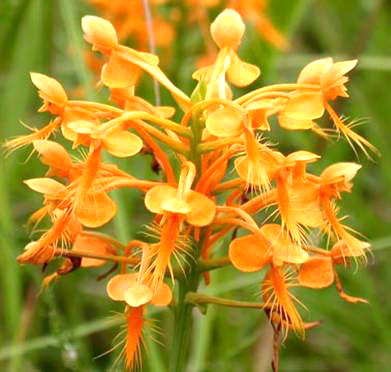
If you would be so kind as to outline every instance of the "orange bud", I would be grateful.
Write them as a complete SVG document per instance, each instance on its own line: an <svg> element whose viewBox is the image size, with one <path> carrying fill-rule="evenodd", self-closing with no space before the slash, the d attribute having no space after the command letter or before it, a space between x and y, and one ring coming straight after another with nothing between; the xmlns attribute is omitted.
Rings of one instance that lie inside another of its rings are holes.
<svg viewBox="0 0 391 372"><path fill-rule="evenodd" d="M60 83L56 80L50 77L43 74L31 72L30 75L32 81L34 85L38 88L40 97L44 100L52 103L60 107L64 107L67 104L68 98L64 89Z"/></svg>
<svg viewBox="0 0 391 372"><path fill-rule="evenodd" d="M82 27L84 34L85 39L92 44L97 48L109 49L110 50L114 48L118 45L118 41L117 34L112 24L108 21L102 18L94 16L87 15L82 18Z"/></svg>
<svg viewBox="0 0 391 372"><path fill-rule="evenodd" d="M241 41L243 35L245 31L245 26L239 13L232 9L226 9L219 14L211 25L210 29L211 33L213 39L220 48L228 47L232 49L238 47Z"/></svg>

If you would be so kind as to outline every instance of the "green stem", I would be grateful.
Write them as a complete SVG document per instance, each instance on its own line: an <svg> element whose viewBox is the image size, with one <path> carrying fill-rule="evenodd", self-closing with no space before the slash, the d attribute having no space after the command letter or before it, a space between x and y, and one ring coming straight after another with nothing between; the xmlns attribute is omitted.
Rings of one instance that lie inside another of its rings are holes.
<svg viewBox="0 0 391 372"><path fill-rule="evenodd" d="M195 247L196 258L192 263L188 273L187 278L178 281L179 289L178 299L175 311L175 325L172 348L170 358L169 372L179 372L184 371L189 352L190 341L190 337L192 329L192 325L193 321L192 316L192 311L193 305L185 300L188 293L196 291L198 287L200 276L198 269L198 260L201 244Z"/></svg>
<svg viewBox="0 0 391 372"><path fill-rule="evenodd" d="M210 295L192 292L188 292L185 301L194 305L207 305L212 304L224 306L229 307L240 308L263 309L265 308L265 305L261 303L257 303L241 301L233 300L215 296L210 296Z"/></svg>

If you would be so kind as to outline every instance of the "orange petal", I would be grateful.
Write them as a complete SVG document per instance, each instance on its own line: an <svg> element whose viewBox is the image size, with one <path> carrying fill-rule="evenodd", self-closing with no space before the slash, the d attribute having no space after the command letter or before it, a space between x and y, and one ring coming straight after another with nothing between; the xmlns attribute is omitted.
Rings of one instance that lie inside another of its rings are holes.
<svg viewBox="0 0 391 372"><path fill-rule="evenodd" d="M56 104L61 107L65 106L67 104L68 98L64 89L60 83L56 80L50 77L43 74L31 72L30 74L33 84L38 88L40 92L40 96L44 99Z"/></svg>
<svg viewBox="0 0 391 372"><path fill-rule="evenodd" d="M109 61L103 66L101 74L101 79L103 83L107 86L111 88L124 88L135 85L140 75L141 71L139 67L127 61L122 58L116 53L112 51Z"/></svg>
<svg viewBox="0 0 391 372"><path fill-rule="evenodd" d="M55 142L47 140L36 140L32 142L34 147L41 157L40 159L42 163L49 166L55 170L61 171L63 173L59 176L68 174L70 169L72 168L72 160L70 156L63 146Z"/></svg>
<svg viewBox="0 0 391 372"><path fill-rule="evenodd" d="M282 113L278 115L278 119L279 125L283 128L290 130L306 130L311 129L314 127L315 123L311 120L300 120L289 117Z"/></svg>
<svg viewBox="0 0 391 372"><path fill-rule="evenodd" d="M239 157L234 161L235 170L236 170L241 179L245 180L249 184L261 187L268 187L271 181L275 174L277 167L275 161L270 161L270 157L267 157L267 155L263 156L260 153L258 157L255 162L247 155Z"/></svg>
<svg viewBox="0 0 391 372"><path fill-rule="evenodd" d="M255 235L248 235L238 238L234 239L231 243L229 247L229 256L230 260L234 267L242 271L247 272L252 272L260 270L265 265L270 262L271 256L271 250L266 246L264 241L259 237Z"/></svg>
<svg viewBox="0 0 391 372"><path fill-rule="evenodd" d="M166 306L170 304L172 300L172 292L170 288L166 283L162 283L162 284L157 290L154 294L151 300L151 303L156 306Z"/></svg>
<svg viewBox="0 0 391 372"><path fill-rule="evenodd" d="M273 252L273 259L284 262L289 263L301 264L307 261L309 257L307 252L303 250L300 246L294 243L289 237L285 230L283 230L281 226L276 224L269 224L262 226L261 231L264 235L269 241L272 246Z"/></svg>
<svg viewBox="0 0 391 372"><path fill-rule="evenodd" d="M109 132L103 139L103 145L106 150L112 155L118 157L127 157L132 156L136 154L141 150L143 145L143 141L139 137L132 133L126 130L118 129Z"/></svg>
<svg viewBox="0 0 391 372"><path fill-rule="evenodd" d="M301 84L320 84L322 75L331 67L333 63L333 59L329 57L325 58L319 59L309 63L302 70L299 75L297 82Z"/></svg>
<svg viewBox="0 0 391 372"><path fill-rule="evenodd" d="M322 77L321 81L322 89L326 90L332 88L339 83L341 78L350 71L357 65L358 60L357 59L353 60L343 61L335 63L326 71Z"/></svg>
<svg viewBox="0 0 391 372"><path fill-rule="evenodd" d="M207 117L205 125L209 132L216 136L221 137L225 137L236 136L242 133L242 126L243 116L239 111L229 107L223 107L218 109L213 112Z"/></svg>
<svg viewBox="0 0 391 372"><path fill-rule="evenodd" d="M361 257L366 255L366 253L370 247L370 245L368 242L362 241L356 238L349 233L345 232L343 236L343 240L338 241L331 249L331 256L335 259L337 263L345 263L344 257Z"/></svg>
<svg viewBox="0 0 391 372"><path fill-rule="evenodd" d="M333 260L329 257L318 256L309 258L307 262L303 263L300 268L299 274L297 279L300 285L316 289L320 288L324 288L330 286L334 281L334 274L332 261Z"/></svg>
<svg viewBox="0 0 391 372"><path fill-rule="evenodd" d="M245 31L245 26L239 13L232 9L225 9L220 13L212 23L210 27L211 36L218 46L221 48L227 47L232 49L238 47L241 41L243 35Z"/></svg>
<svg viewBox="0 0 391 372"><path fill-rule="evenodd" d="M185 198L187 203L190 205L190 212L187 214L186 219L187 222L195 226L205 226L210 224L213 220L215 216L216 208L215 203L206 196L200 193L190 190Z"/></svg>
<svg viewBox="0 0 391 372"><path fill-rule="evenodd" d="M79 120L67 123L67 127L74 132L78 134L87 134L89 135L93 133L97 130L98 126L93 122L85 120Z"/></svg>
<svg viewBox="0 0 391 372"><path fill-rule="evenodd" d="M286 157L287 162L294 162L292 163L299 162L311 163L320 159L320 156L314 153L307 151L301 150L293 152Z"/></svg>
<svg viewBox="0 0 391 372"><path fill-rule="evenodd" d="M33 179L25 180L24 183L30 188L35 191L41 193L46 195L44 196L55 196L59 194L60 192L65 191L66 187L62 184L50 178L35 178Z"/></svg>
<svg viewBox="0 0 391 372"><path fill-rule="evenodd" d="M227 71L227 75L230 82L234 85L238 87L244 87L250 84L256 80L260 75L260 70L257 66L241 61L239 57L237 56L235 52L231 52L231 62L230 66Z"/></svg>
<svg viewBox="0 0 391 372"><path fill-rule="evenodd" d="M108 21L102 18L95 16L88 15L83 17L81 23L84 34L85 39L96 47L98 48L102 48L106 50L115 48L118 44L118 40L116 31L112 24Z"/></svg>
<svg viewBox="0 0 391 372"><path fill-rule="evenodd" d="M309 182L300 182L298 181L294 183L292 188L289 188L290 203L290 207L294 215L297 222L306 226L313 227L321 227L323 224L323 215L320 207L319 190L319 186Z"/></svg>
<svg viewBox="0 0 391 372"><path fill-rule="evenodd" d="M38 241L34 241L27 244L22 254L17 257L17 261L21 264L30 263L39 265L48 263L54 256L54 247L50 245L43 245Z"/></svg>
<svg viewBox="0 0 391 372"><path fill-rule="evenodd" d="M170 198L163 201L161 205L163 210L167 212L176 213L185 215L189 212L191 207L190 206L186 201L178 198L179 197L173 197L175 198Z"/></svg>
<svg viewBox="0 0 391 372"><path fill-rule="evenodd" d="M133 273L131 274L121 274L113 276L108 283L106 287L107 294L112 300L117 301L125 301L125 292L137 282L138 273Z"/></svg>
<svg viewBox="0 0 391 372"><path fill-rule="evenodd" d="M117 207L113 200L104 192L95 193L91 192L87 196L83 203L77 208L75 212L80 221L84 226L92 228L99 227L110 221L115 215L117 211Z"/></svg>
<svg viewBox="0 0 391 372"><path fill-rule="evenodd" d="M124 299L127 304L132 307L138 307L146 304L150 302L153 296L153 293L151 289L147 286L136 282L125 291L124 295Z"/></svg>
<svg viewBox="0 0 391 372"><path fill-rule="evenodd" d="M342 181L349 182L354 178L358 171L362 167L360 164L347 162L339 162L341 163L336 163L328 167L321 173L322 183L325 184L329 184Z"/></svg>
<svg viewBox="0 0 391 372"><path fill-rule="evenodd" d="M177 194L177 188L167 185L159 185L154 187L147 192L145 196L145 204L147 209L153 213L162 214L164 210L163 211L162 205L164 201L168 199L175 198Z"/></svg>
<svg viewBox="0 0 391 372"><path fill-rule="evenodd" d="M72 251L80 251L98 255L106 255L115 254L115 250L108 243L103 240L96 237L89 236L79 235L76 239L72 248ZM81 263L81 267L88 268L93 267L97 267L105 264L107 262L104 260L93 258L83 257Z"/></svg>
<svg viewBox="0 0 391 372"><path fill-rule="evenodd" d="M284 115L299 121L310 121L322 117L325 109L324 106L323 97L321 92L303 92L295 95L287 101L286 105L283 111L283 115Z"/></svg>
<svg viewBox="0 0 391 372"><path fill-rule="evenodd" d="M76 142L78 137L76 132L73 130L69 128L67 124L63 124L62 126L61 124L61 131L64 138L72 142Z"/></svg>

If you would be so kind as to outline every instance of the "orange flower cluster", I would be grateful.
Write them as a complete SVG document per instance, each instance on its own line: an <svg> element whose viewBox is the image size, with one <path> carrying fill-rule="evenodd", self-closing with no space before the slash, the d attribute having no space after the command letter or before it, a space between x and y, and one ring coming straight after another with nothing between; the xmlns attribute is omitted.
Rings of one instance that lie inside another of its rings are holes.
<svg viewBox="0 0 391 372"><path fill-rule="evenodd" d="M307 166L319 160L320 155L302 150L284 155L264 139L271 130L270 119L275 116L281 127L290 130L311 130L318 134L326 135L315 121L327 111L335 125L335 130L366 151L374 148L340 119L331 104L339 97L347 97L347 73L355 67L357 61L334 62L331 58L317 60L304 67L295 83L265 86L234 99L230 84L241 87L251 84L260 74L259 68L240 59L237 51L246 28L241 17L234 9L225 9L212 24L209 31L220 52L212 64L195 72L198 84L190 98L170 81L160 68L158 57L121 45L114 27L109 21L95 16L84 16L82 22L85 40L106 59L99 78L111 92L111 104L71 100L59 82L45 75L32 72L31 77L43 101L40 111L49 111L54 119L43 128L7 142L9 150L32 144L42 163L50 167L45 177L24 181L29 188L43 195L43 207L32 215L31 222L37 224L46 216L52 221L51 227L37 240L29 243L18 259L19 263L44 264L63 256L63 265L46 281L77 269L95 267L113 261L120 264L120 271L107 283L107 294L112 300L124 302L128 334L124 349L126 367L132 367L138 355L146 305L166 306L171 303L173 295L165 280L194 283L188 289L196 292L202 271L207 283L210 279L206 271L219 266L213 258L217 244L229 233L239 229L245 234L233 239L228 247L228 258L219 262L229 263L242 272L267 271L261 286L263 309L276 331L304 333L305 326L290 288L299 286L320 289L335 284L340 296L351 303L365 300L347 295L343 290L336 266L348 267L352 261L365 260L370 244L356 238L340 216L338 204L344 192L351 192L352 181L361 166L355 163L330 164L319 176L309 173ZM113 189L138 189L144 196L145 208L154 215L148 230L151 239L144 241L134 240L124 246L113 238L89 229L99 228L113 219L117 211L116 202L108 195ZM146 72L169 90L183 112L180 121L171 120L175 108L153 105L135 94L135 85L139 76ZM141 180L103 159L105 151L115 159L152 153L162 172L162 181ZM57 130L76 148L88 149L81 160L74 160L64 146L49 139ZM314 240L314 231L326 236L326 247L319 247L321 239ZM176 301L176 306L181 306L187 301L182 292ZM268 223L258 221L266 214Z"/></svg>

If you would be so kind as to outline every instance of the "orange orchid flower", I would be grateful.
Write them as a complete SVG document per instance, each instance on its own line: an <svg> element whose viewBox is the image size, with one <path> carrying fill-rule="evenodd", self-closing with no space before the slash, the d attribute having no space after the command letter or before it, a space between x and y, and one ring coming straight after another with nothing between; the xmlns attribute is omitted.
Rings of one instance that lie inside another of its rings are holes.
<svg viewBox="0 0 391 372"><path fill-rule="evenodd" d="M308 261L302 264L299 270L298 277L297 276L298 282L301 286L317 289L325 288L331 286L335 281L340 297L347 302L355 303L360 302L367 303L367 300L357 297L350 296L344 292L334 265L341 264L345 264L348 258L352 258L361 257L363 251L359 250L353 251L345 241L341 240L336 243L330 251L325 251L324 255L318 254L310 257Z"/></svg>
<svg viewBox="0 0 391 372"><path fill-rule="evenodd" d="M235 11L231 9L225 9L214 21L210 26L211 34L213 39L220 49L215 62L212 66L205 67L198 70L192 75L194 79L206 81L208 88L206 98L227 98L225 76L227 75L229 81L234 85L240 87L247 86L257 79L260 74L260 70L257 66L243 62L238 56L236 52L245 31L245 26L239 14Z"/></svg>
<svg viewBox="0 0 391 372"><path fill-rule="evenodd" d="M253 234L234 239L231 243L229 249L229 257L234 267L242 271L247 272L259 271L268 264L272 266L264 280L262 291L265 303L265 309L270 307L272 315L277 314L281 325L286 328L290 327L299 333L303 333L303 323L292 301L293 297L288 290L289 286L286 276L282 270L283 264L304 264L309 258L309 254L293 241L280 225L270 224L262 226L258 234Z"/></svg>
<svg viewBox="0 0 391 372"><path fill-rule="evenodd" d="M302 129L310 128L313 120L322 117L326 109L328 112L337 130L343 134L349 141L353 141L356 144L367 154L366 147L372 151L377 152L376 148L372 145L363 137L356 133L347 125L343 121L334 110L329 103L339 97L348 97L347 89L345 85L348 81L346 74L356 66L357 60L342 61L334 63L332 58L324 58L312 62L303 68L297 80L298 84L304 84L313 85L319 88L319 90L314 90L300 89L293 93L292 97L288 101L280 116L281 121L283 126L287 126L287 122L292 119L295 128L299 128L302 122Z"/></svg>
<svg viewBox="0 0 391 372"><path fill-rule="evenodd" d="M92 254L105 256L106 255L116 255L116 249L110 244L106 241L98 237L94 236L85 235L81 232L76 238L72 247L72 251L75 252L91 253ZM88 257L83 257L81 260L80 266L84 268L88 268L97 267L105 264L107 261L100 259Z"/></svg>
<svg viewBox="0 0 391 372"><path fill-rule="evenodd" d="M145 204L147 209L153 213L163 216L160 229L160 240L154 247L154 259L151 264L148 271L152 272L151 279L155 287L159 287L162 281L167 268L168 268L173 278L171 262L170 261L172 255L176 256L176 253L187 249L186 241L180 234L183 222L186 222L193 226L199 227L206 226L211 223L215 215L215 203L206 196L198 192L191 190L191 186L195 177L195 166L190 162L186 162L182 168L178 184L178 187L167 185L163 185L155 186L146 193L145 198Z"/></svg>
<svg viewBox="0 0 391 372"><path fill-rule="evenodd" d="M82 19L82 27L86 41L92 44L94 49L98 50L104 54L109 56L108 62L103 66L101 74L101 79L104 84L111 88L124 88L135 85L140 74L143 70L150 74L169 90L180 105L188 108L190 100L182 91L175 87L158 66L159 58L153 54L137 51L134 49L120 45L118 41L116 30L110 22L102 18L94 16L84 16Z"/></svg>
<svg viewBox="0 0 391 372"><path fill-rule="evenodd" d="M126 314L127 332L127 336L124 348L125 364L127 368L133 367L137 360L141 343L142 329L144 322L144 308L148 303L157 306L165 306L169 305L172 299L172 293L170 288L167 284L163 283L158 290L154 291L146 284L140 283L138 273L131 274L122 274L116 275L110 279L106 288L108 296L115 301L122 301L126 303L127 307Z"/></svg>

